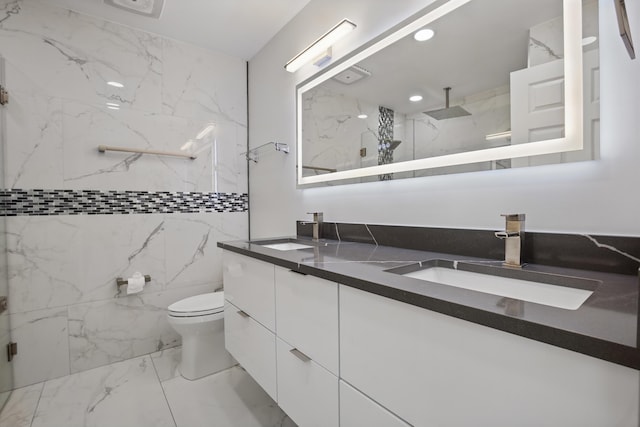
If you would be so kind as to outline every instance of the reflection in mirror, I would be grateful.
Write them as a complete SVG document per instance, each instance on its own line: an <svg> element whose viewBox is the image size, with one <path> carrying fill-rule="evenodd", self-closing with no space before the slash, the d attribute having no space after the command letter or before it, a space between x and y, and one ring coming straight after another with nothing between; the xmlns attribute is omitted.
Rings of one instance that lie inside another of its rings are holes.
<svg viewBox="0 0 640 427"><path fill-rule="evenodd" d="M506 168L595 159L598 153L599 113L598 0L564 0L565 11L568 3L582 3L583 106L578 113L583 115L584 150L538 149L534 156L515 155L514 146L566 140L565 121L570 115L567 99L570 82L565 76L565 51L572 43L564 29L563 0L472 0L460 2L461 6L425 26L431 31L430 38L419 42L412 31L388 46L345 67L338 66L322 74L318 82L303 83L298 87L299 153L299 184L314 183L331 180L335 172L349 183ZM415 160L458 157L463 153L479 152L492 153L486 161L465 160L425 167Z"/></svg>

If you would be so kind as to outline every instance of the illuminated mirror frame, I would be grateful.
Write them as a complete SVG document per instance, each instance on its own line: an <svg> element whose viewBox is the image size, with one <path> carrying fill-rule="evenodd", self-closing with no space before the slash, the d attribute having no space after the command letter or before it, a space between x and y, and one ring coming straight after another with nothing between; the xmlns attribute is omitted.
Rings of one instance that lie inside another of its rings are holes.
<svg viewBox="0 0 640 427"><path fill-rule="evenodd" d="M466 164L579 150L583 149L583 123L582 32L582 0L563 0L565 101L565 136L561 138L485 149L355 169L304 177L302 165L302 97L304 93L346 69L467 3L480 0L450 0L436 2L414 16L421 16L416 19L411 18L400 25L400 29L395 29L357 50L354 54L340 61L322 73L303 82L297 86L296 93L297 179L298 185L312 184L370 176L427 169Z"/></svg>

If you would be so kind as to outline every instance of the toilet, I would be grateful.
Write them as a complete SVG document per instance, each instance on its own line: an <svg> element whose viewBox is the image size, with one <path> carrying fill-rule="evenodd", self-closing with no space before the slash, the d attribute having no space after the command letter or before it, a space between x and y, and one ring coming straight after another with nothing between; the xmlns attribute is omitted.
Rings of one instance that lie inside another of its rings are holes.
<svg viewBox="0 0 640 427"><path fill-rule="evenodd" d="M198 295L186 298L172 304L168 308L168 323L182 336L182 359L178 368L181 375L186 379L193 380L215 373L233 366L235 362L225 348L224 337L224 291Z"/></svg>

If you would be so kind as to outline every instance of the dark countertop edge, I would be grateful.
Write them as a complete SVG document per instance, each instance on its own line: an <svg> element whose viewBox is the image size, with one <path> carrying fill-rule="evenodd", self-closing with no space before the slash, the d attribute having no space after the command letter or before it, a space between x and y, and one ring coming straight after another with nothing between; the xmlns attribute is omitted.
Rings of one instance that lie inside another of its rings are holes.
<svg viewBox="0 0 640 427"><path fill-rule="evenodd" d="M217 246L223 249L290 269L368 292L435 312L495 329L593 357L640 371L640 349L544 325L537 324L520 319L486 311L459 304L401 290L391 287L345 275L328 271L308 265L303 265L277 257L263 254L222 242L218 242Z"/></svg>

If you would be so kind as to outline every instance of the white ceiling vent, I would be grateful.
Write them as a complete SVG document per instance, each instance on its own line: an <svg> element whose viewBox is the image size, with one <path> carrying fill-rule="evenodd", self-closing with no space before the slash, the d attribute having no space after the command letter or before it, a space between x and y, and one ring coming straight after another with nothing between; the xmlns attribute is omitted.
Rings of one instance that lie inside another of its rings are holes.
<svg viewBox="0 0 640 427"><path fill-rule="evenodd" d="M371 72L363 68L356 65L352 66L331 78L343 84L349 85L354 83L367 77L371 76Z"/></svg>
<svg viewBox="0 0 640 427"><path fill-rule="evenodd" d="M156 18L156 19L160 17L164 4L164 0L103 0L105 4L121 9L137 14L149 17Z"/></svg>

